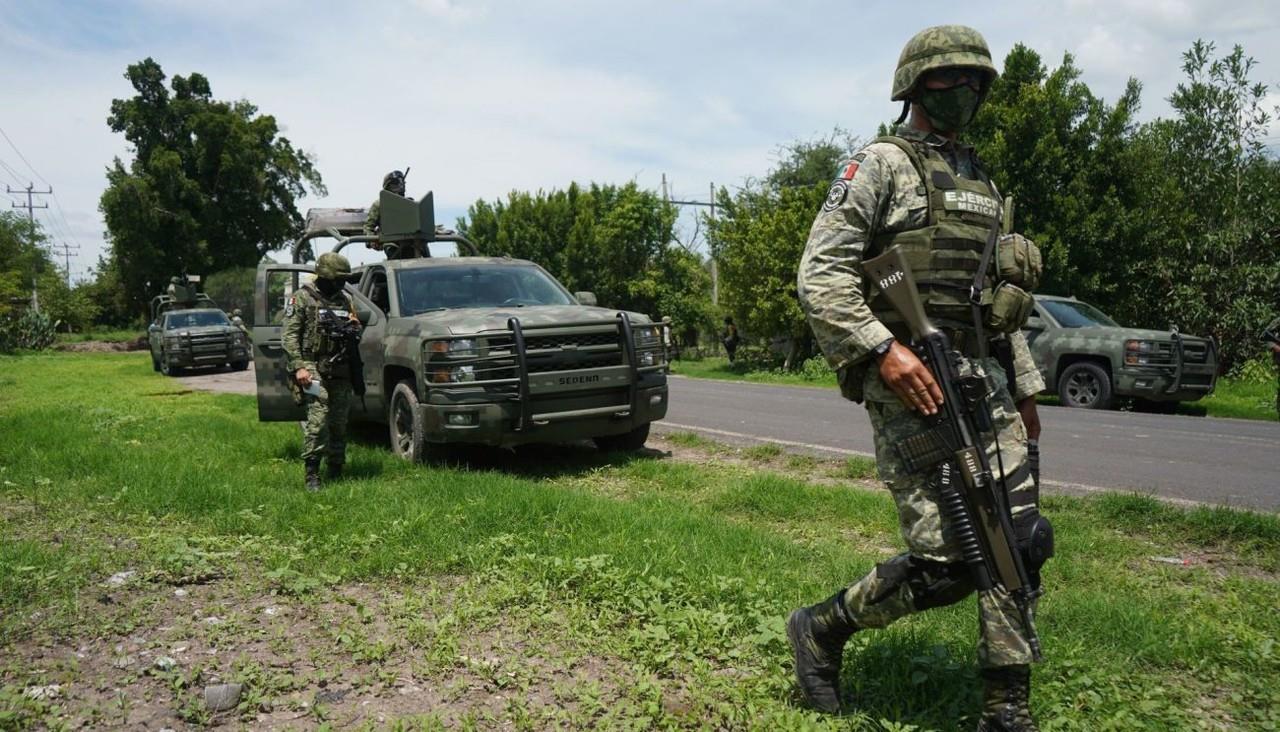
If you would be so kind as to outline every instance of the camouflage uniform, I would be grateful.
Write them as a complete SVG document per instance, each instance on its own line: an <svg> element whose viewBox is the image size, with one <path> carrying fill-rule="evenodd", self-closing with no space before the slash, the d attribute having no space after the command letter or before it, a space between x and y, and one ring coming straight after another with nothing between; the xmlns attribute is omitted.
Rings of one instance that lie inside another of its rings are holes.
<svg viewBox="0 0 1280 732"><path fill-rule="evenodd" d="M291 299L286 308L282 336L282 346L288 358L288 370L291 374L304 367L319 379L319 395L301 393L306 410L302 456L309 473L327 453L330 473L338 472L344 464L348 416L353 394L349 365L345 362L331 362L332 349L319 333L318 322L322 310L330 310L338 317L353 317L354 309L349 297L342 291L328 298L311 284L300 289Z"/></svg>
<svg viewBox="0 0 1280 732"><path fill-rule="evenodd" d="M819 344L837 374L843 397L866 404L875 437L878 473L893 496L899 515L899 527L908 551L884 562L826 602L794 612L787 629L796 653L799 683L813 705L831 712L840 709L836 682L844 641L855 630L883 627L910 613L958 602L975 591L949 521L941 515L935 469L911 473L893 450L895 443L929 429L923 418L905 406L880 376L874 349L892 338L906 339L905 331L872 313L869 284L859 265L880 252L876 245L889 235L920 230L930 225L930 200L920 170L900 144L882 140L866 146L842 166L821 211L812 227L798 272L798 295ZM994 475L1007 477L1015 520L1029 518L1037 509L1037 487L1028 467L1028 436L1015 404L1045 388L1022 333L1006 335L1013 373L1008 375L997 358L976 358L972 324L948 323L956 327L953 343L968 336L971 348L963 348L962 373L986 375L996 392L989 400L998 437L985 446ZM1033 657L1018 609L1002 587L979 593L979 664L995 676L1007 669L1023 676ZM941 155L954 177L990 185L972 148L910 126L900 126L893 132L918 150L931 149ZM988 679L988 698L1003 688L1002 681ZM1026 728L1010 724L1009 729L1035 729L1028 716ZM906 98L896 85L894 99Z"/></svg>

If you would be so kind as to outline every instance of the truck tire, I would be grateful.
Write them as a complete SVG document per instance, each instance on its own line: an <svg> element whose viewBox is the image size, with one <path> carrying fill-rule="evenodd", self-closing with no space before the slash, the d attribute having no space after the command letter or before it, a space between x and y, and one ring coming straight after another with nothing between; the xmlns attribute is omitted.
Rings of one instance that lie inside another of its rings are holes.
<svg viewBox="0 0 1280 732"><path fill-rule="evenodd" d="M171 366L166 354L162 350L161 354L159 367L162 374L172 377L181 375L183 371L182 368L175 366Z"/></svg>
<svg viewBox="0 0 1280 732"><path fill-rule="evenodd" d="M1078 362L1064 369L1058 383L1058 393L1063 405L1074 408L1097 409L1110 409L1113 396L1112 384L1107 371L1097 364L1090 362Z"/></svg>
<svg viewBox="0 0 1280 732"><path fill-rule="evenodd" d="M248 361L237 361L230 364L231 368L235 371L245 371L248 367Z"/></svg>
<svg viewBox="0 0 1280 732"><path fill-rule="evenodd" d="M412 382L406 380L397 383L391 395L388 410L388 425L391 448L397 456L410 462L422 462L426 456L425 428L418 408L419 400Z"/></svg>
<svg viewBox="0 0 1280 732"><path fill-rule="evenodd" d="M628 432L615 435L596 436L593 441L599 450L606 452L634 452L643 448L647 440L650 430L650 423L646 423Z"/></svg>

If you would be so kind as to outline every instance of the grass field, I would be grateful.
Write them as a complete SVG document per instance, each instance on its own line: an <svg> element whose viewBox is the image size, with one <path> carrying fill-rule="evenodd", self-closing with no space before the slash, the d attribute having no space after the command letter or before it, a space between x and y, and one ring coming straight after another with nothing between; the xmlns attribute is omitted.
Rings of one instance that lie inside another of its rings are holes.
<svg viewBox="0 0 1280 732"><path fill-rule="evenodd" d="M145 338L147 334L145 328L133 329L112 329L99 328L91 330L73 333L57 333L57 343L79 343L91 341L98 341L110 343L118 343L134 341L140 338Z"/></svg>
<svg viewBox="0 0 1280 732"><path fill-rule="evenodd" d="M1214 394L1196 402L1178 403L1175 413L1191 415L1276 421L1276 383L1273 376L1270 381L1250 381L1222 378L1217 383ZM672 362L673 373L691 377L800 386L824 386L836 388L834 374L818 372L808 374L771 371L748 370L721 357L713 357L697 360L685 360ZM1058 397L1044 395L1038 399L1043 405L1059 405Z"/></svg>
<svg viewBox="0 0 1280 732"><path fill-rule="evenodd" d="M302 492L296 424L258 424L252 397L192 392L150 370L145 354L54 354L0 360L0 729L119 725L131 728L215 726L435 729L659 728L912 730L972 728L977 702L973 600L853 638L843 679L856 713L836 720L796 707L782 622L790 608L819 600L897 551L896 520L889 496L865 480L867 464L826 462L769 447L738 450L687 434L653 442L663 450L627 457L571 446L516 452L468 451L452 466L412 466L395 460L374 433L353 444L348 478L315 495ZM1036 671L1033 704L1045 730L1275 729L1280 719L1280 518L1218 509L1179 510L1138 495L1047 499L1060 553L1048 566L1038 621L1047 659ZM244 684L235 709L211 713L200 696L207 684Z"/></svg>

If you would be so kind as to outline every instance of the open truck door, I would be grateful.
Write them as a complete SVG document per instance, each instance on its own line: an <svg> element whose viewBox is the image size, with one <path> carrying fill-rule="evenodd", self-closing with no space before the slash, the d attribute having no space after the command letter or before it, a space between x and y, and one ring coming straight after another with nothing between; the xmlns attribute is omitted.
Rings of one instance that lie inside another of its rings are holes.
<svg viewBox="0 0 1280 732"><path fill-rule="evenodd" d="M258 266L255 283L253 343L259 421L299 421L305 418L305 407L296 404L290 391L286 357L281 339L285 308L296 291L313 276L314 266L310 264L289 264L263 263Z"/></svg>

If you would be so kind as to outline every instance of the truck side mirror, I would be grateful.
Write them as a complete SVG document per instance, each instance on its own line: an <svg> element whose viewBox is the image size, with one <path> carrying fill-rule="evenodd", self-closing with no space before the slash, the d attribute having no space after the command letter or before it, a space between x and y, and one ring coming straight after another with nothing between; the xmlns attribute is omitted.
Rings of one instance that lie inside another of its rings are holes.
<svg viewBox="0 0 1280 732"><path fill-rule="evenodd" d="M576 298L581 306L595 306L598 304L597 299L594 293L589 291L574 292L575 299Z"/></svg>
<svg viewBox="0 0 1280 732"><path fill-rule="evenodd" d="M356 315L359 322L363 325L367 325L372 318L372 311L369 310L362 307L357 306L356 311Z"/></svg>

